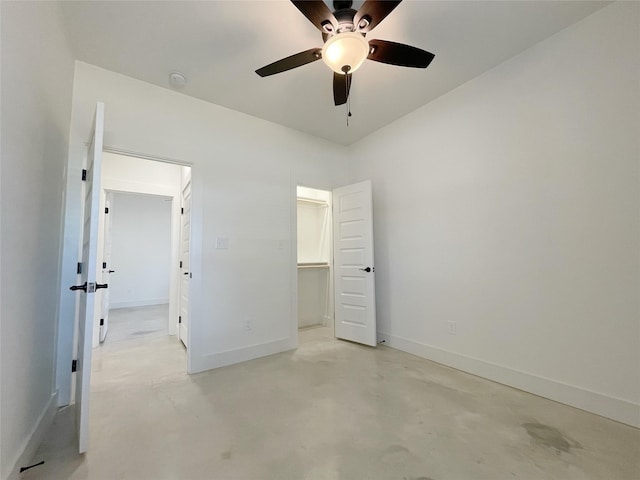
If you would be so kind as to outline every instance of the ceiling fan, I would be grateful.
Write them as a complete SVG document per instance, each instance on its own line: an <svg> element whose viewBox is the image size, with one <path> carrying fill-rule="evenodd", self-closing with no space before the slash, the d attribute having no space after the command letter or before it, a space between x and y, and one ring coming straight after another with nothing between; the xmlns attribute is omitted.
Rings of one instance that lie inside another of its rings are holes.
<svg viewBox="0 0 640 480"><path fill-rule="evenodd" d="M325 45L321 48L313 48L282 59L256 70L257 74L263 77L279 73L322 59L333 71L333 92L335 105L341 105L347 102L351 85L352 73L359 68L365 59L398 66L421 68L426 68L434 58L434 54L409 45L382 40L366 40L365 36L392 12L403 0L366 0L358 11L352 9L352 0L333 0L334 12L332 12L322 0L291 0L301 13L320 30Z"/></svg>

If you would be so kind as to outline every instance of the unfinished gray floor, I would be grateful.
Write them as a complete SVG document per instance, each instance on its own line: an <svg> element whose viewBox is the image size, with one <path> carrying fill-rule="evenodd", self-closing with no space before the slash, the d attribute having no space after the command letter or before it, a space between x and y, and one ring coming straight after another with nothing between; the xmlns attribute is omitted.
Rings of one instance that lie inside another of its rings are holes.
<svg viewBox="0 0 640 480"><path fill-rule="evenodd" d="M516 390L385 347L370 348L331 339L327 328L302 330L299 350L191 376L185 374L185 350L174 337L147 335L105 345L96 351L92 385L90 452L83 456L76 454L72 407L61 411L34 461L45 460L45 464L22 474L25 479L245 480L262 479L369 479L426 480L579 479L636 480L640 478L640 430Z"/></svg>
<svg viewBox="0 0 640 480"><path fill-rule="evenodd" d="M109 328L104 344L109 345L115 342L119 342L131 340L136 340L141 336L148 338L151 336L166 336L168 333L169 304L114 309L109 311Z"/></svg>

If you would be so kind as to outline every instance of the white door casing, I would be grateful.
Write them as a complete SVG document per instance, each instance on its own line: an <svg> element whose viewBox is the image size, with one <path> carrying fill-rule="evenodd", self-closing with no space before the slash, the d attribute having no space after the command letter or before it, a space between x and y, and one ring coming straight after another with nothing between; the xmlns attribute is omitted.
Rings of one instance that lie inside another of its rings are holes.
<svg viewBox="0 0 640 480"><path fill-rule="evenodd" d="M105 212L103 226L103 246L101 270L101 282L109 284L112 271L111 258L111 249L112 243L111 226L112 204L111 200L112 196L112 192L105 192ZM105 340L108 332L110 289L108 288L101 291L101 307L99 340L102 344Z"/></svg>
<svg viewBox="0 0 640 480"><path fill-rule="evenodd" d="M191 180L188 178L182 190L182 205L180 243L180 271L181 275L180 284L180 300L178 334L179 338L188 349L188 343L189 309L189 288L191 275L190 264L191 218Z"/></svg>
<svg viewBox="0 0 640 480"><path fill-rule="evenodd" d="M366 181L333 190L334 286L335 318L335 336L339 338L372 346L376 345L375 282L374 265L372 197L371 181Z"/></svg>
<svg viewBox="0 0 640 480"><path fill-rule="evenodd" d="M103 143L104 117L104 104L97 102L95 117L87 155L86 176L84 187L84 203L82 249L82 269L79 282L85 286L86 291L78 290L80 297L79 305L78 346L76 369L76 410L79 452L84 453L88 450L89 427L89 403L91 368L93 326L97 279L97 243L99 212L101 166Z"/></svg>

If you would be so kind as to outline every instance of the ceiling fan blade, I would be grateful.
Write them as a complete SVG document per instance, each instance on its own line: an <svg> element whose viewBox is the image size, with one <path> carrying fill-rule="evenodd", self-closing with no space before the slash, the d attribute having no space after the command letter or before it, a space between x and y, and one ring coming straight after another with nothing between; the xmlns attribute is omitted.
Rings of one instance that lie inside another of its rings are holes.
<svg viewBox="0 0 640 480"><path fill-rule="evenodd" d="M431 62L435 55L422 49L404 44L382 40L369 40L370 52L367 58L370 60L393 65L418 68L426 68Z"/></svg>
<svg viewBox="0 0 640 480"><path fill-rule="evenodd" d="M317 48L313 48L306 51L295 54L272 63L257 70L256 71L257 74L262 77L268 76L286 71L315 61L321 58L321 49Z"/></svg>
<svg viewBox="0 0 640 480"><path fill-rule="evenodd" d="M364 3L355 15L353 24L357 31L365 33L370 31L374 28L381 22L400 4L402 0L366 0Z"/></svg>
<svg viewBox="0 0 640 480"><path fill-rule="evenodd" d="M347 101L352 81L352 74L340 74L334 72L333 83L334 102L336 106L345 104Z"/></svg>
<svg viewBox="0 0 640 480"><path fill-rule="evenodd" d="M291 0L291 1L301 13L323 33L330 33L323 28L323 26L326 22L330 22L334 32L337 31L338 23L332 12L322 0Z"/></svg>

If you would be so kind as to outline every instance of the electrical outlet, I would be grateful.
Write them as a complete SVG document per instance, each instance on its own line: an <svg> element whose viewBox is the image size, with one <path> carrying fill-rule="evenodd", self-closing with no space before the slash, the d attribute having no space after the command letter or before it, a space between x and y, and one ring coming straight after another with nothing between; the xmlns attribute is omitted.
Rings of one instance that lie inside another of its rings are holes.
<svg viewBox="0 0 640 480"><path fill-rule="evenodd" d="M457 325L455 321L448 321L448 334L452 335L456 335L457 333Z"/></svg>
<svg viewBox="0 0 640 480"><path fill-rule="evenodd" d="M253 328L253 321L250 319L248 319L247 318L245 327L247 331L251 331Z"/></svg>
<svg viewBox="0 0 640 480"><path fill-rule="evenodd" d="M228 238L226 237L217 237L216 240L216 249L228 249Z"/></svg>

